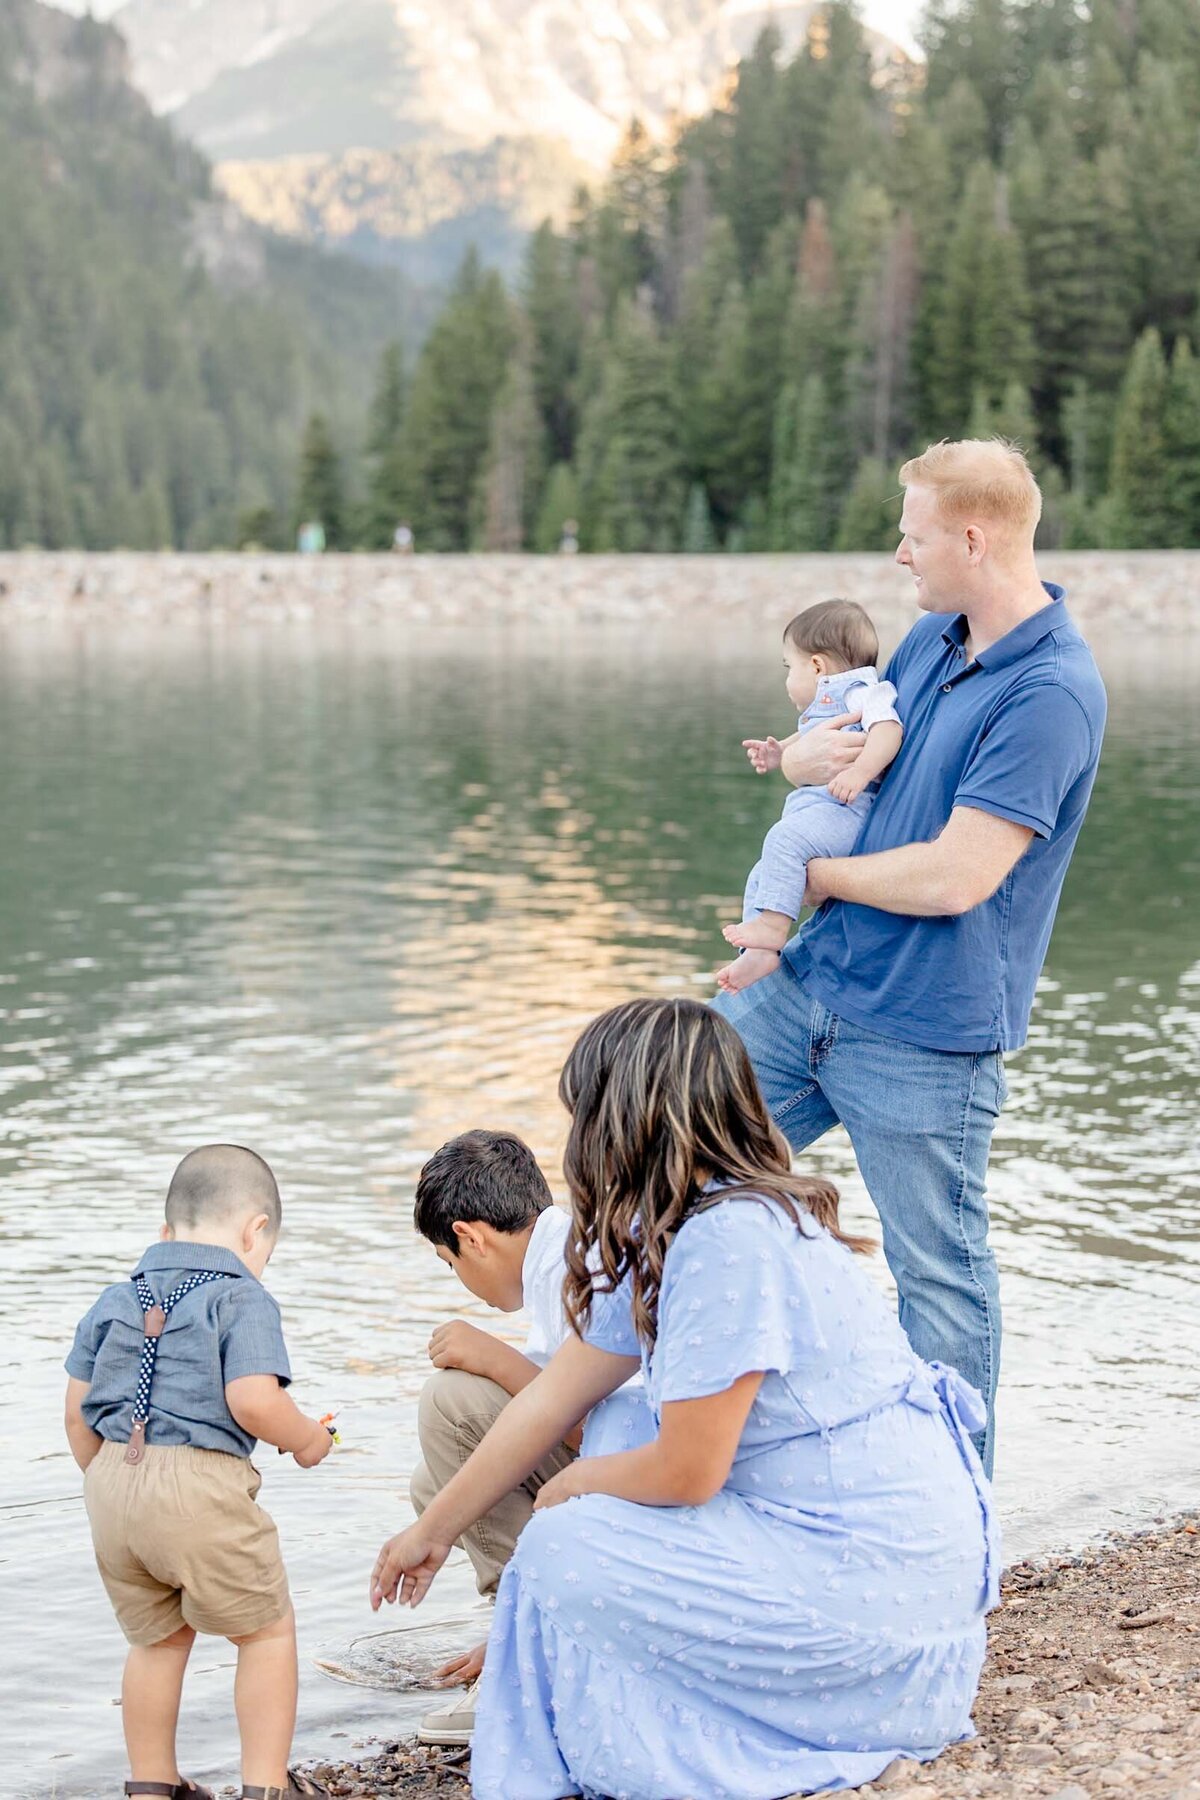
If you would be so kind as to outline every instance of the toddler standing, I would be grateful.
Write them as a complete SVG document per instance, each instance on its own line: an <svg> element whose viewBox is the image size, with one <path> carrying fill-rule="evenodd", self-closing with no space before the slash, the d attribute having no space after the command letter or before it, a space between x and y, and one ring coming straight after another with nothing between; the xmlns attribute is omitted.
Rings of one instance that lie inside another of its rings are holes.
<svg viewBox="0 0 1200 1800"><path fill-rule="evenodd" d="M804 901L807 862L812 858L846 856L852 850L874 798L873 785L899 752L904 731L895 708L896 689L877 674L878 638L870 618L859 604L836 598L810 607L791 621L783 634L787 695L800 713L797 732L785 739L745 740L743 745L758 774L779 768L786 748L818 724L855 713L868 740L856 761L827 784L797 787L787 797L780 820L767 833L760 859L748 878L741 923L725 927L723 937L744 952L716 973L718 987L734 993L773 973Z"/></svg>
<svg viewBox="0 0 1200 1800"><path fill-rule="evenodd" d="M285 1391L291 1376L277 1304L260 1282L280 1231L281 1203L273 1173L261 1157L239 1146L220 1144L194 1150L179 1165L169 1186L161 1239L146 1251L131 1279L108 1287L81 1321L67 1363L66 1431L80 1468L98 1568L129 1645L122 1690L122 1719L132 1772L125 1794L212 1800L211 1792L180 1776L176 1759L176 1725L187 1662L197 1631L226 1637L238 1647L235 1702L242 1747L243 1800L298 1800L327 1790L287 1767L295 1720L298 1671L294 1619L274 1522L255 1502L261 1480L249 1458L260 1437L312 1468L328 1455L332 1440L326 1424L302 1414Z"/></svg>

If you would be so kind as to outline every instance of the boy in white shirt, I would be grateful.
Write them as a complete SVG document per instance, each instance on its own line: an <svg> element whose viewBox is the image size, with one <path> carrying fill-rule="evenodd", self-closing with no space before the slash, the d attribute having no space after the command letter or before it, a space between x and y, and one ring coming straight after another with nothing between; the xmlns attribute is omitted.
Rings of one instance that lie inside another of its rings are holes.
<svg viewBox="0 0 1200 1800"><path fill-rule="evenodd" d="M465 1463L509 1400L535 1378L571 1331L561 1302L571 1213L556 1206L531 1149L511 1134L475 1129L443 1145L423 1167L416 1188L414 1224L471 1293L504 1313L525 1309L531 1324L523 1351L462 1319L437 1326L428 1345L435 1372L422 1391L417 1418L422 1460L410 1482L411 1499L419 1515ZM462 1539L482 1595L492 1599L540 1488L578 1455L584 1428L578 1426L517 1489L498 1503ZM654 1436L654 1425L638 1382L612 1396L588 1418L586 1451L595 1454L637 1447ZM485 1643L438 1671L442 1682L470 1684L462 1698L422 1719L417 1739L429 1744L466 1744L474 1721L474 1688L483 1666Z"/></svg>

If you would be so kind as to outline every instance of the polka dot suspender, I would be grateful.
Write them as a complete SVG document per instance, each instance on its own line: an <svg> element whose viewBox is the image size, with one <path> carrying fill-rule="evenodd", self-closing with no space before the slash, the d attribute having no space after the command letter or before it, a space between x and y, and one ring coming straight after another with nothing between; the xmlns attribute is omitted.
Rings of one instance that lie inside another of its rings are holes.
<svg viewBox="0 0 1200 1800"><path fill-rule="evenodd" d="M151 1390L156 1363L159 1339L171 1312L179 1300L199 1286L214 1280L227 1278L221 1271L207 1270L190 1274L172 1290L161 1304L155 1302L153 1294L145 1277L139 1274L133 1278L144 1315L144 1334L135 1394L132 1429L124 1460L132 1465L141 1462L144 1452Z"/></svg>

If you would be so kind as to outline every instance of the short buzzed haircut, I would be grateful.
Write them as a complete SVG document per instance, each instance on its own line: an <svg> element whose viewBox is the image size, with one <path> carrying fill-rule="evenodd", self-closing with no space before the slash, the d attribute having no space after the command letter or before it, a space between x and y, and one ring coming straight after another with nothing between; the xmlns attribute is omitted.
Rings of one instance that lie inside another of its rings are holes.
<svg viewBox="0 0 1200 1800"><path fill-rule="evenodd" d="M266 1213L272 1235L279 1233L282 1209L278 1187L270 1166L251 1149L231 1144L211 1144L197 1148L184 1157L173 1174L166 1199L165 1216L169 1226L193 1231L206 1222L217 1223L252 1214Z"/></svg>
<svg viewBox="0 0 1200 1800"><path fill-rule="evenodd" d="M429 1159L420 1172L415 1195L414 1224L421 1236L457 1255L459 1247L453 1228L455 1222L486 1224L503 1233L515 1233L526 1228L553 1203L550 1189L531 1149L513 1134L479 1129L462 1134L443 1145Z"/></svg>
<svg viewBox="0 0 1200 1800"><path fill-rule="evenodd" d="M1001 438L941 441L901 466L899 478L903 487L918 485L930 488L936 496L938 513L944 521L969 523L973 518L998 525L1003 529L1032 538L1041 515L1042 494L1024 453L1016 444Z"/></svg>
<svg viewBox="0 0 1200 1800"><path fill-rule="evenodd" d="M810 655L823 654L836 660L846 669L875 666L879 652L878 636L869 616L859 604L845 599L835 598L811 606L791 620L784 632L784 639L802 653Z"/></svg>

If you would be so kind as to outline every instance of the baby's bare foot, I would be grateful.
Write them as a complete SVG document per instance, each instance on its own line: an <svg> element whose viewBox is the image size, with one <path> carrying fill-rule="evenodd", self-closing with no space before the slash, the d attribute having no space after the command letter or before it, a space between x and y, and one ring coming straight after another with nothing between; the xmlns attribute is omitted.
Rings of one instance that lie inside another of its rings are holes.
<svg viewBox="0 0 1200 1800"><path fill-rule="evenodd" d="M785 947L795 922L780 914L765 914L725 927L722 934L727 942L740 948L780 951Z"/></svg>
<svg viewBox="0 0 1200 1800"><path fill-rule="evenodd" d="M715 980L721 991L733 993L742 991L775 971L780 964L780 955L777 951L751 948L716 972Z"/></svg>

